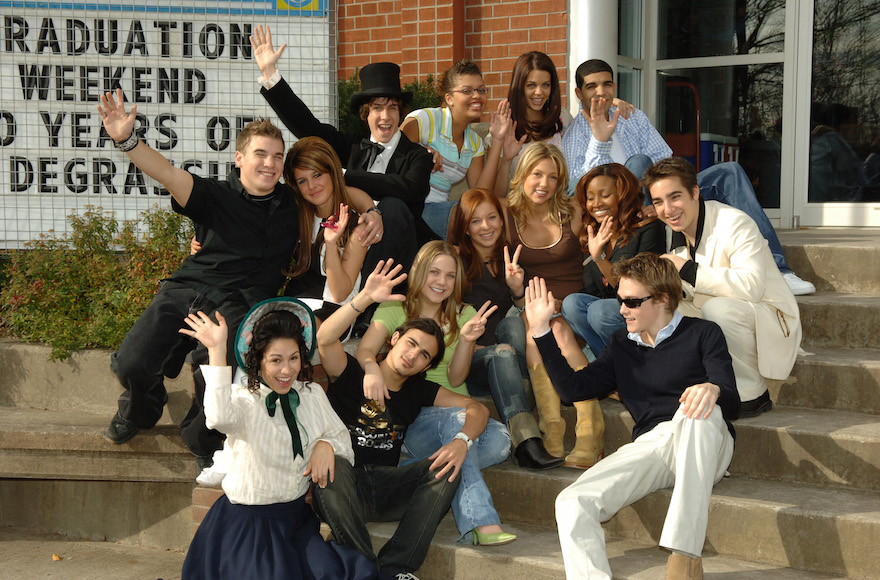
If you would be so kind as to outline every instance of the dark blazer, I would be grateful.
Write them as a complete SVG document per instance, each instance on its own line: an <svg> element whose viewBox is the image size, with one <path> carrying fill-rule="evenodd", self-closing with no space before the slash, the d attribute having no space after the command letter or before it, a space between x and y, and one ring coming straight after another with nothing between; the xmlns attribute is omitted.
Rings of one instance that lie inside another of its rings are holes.
<svg viewBox="0 0 880 580"><path fill-rule="evenodd" d="M430 177L433 166L432 156L421 146L412 142L403 133L384 174L371 173L362 169L367 154L360 146L362 139L341 132L333 126L319 121L282 78L271 90L261 89L261 93L285 126L298 138L317 136L328 142L335 151L346 169L345 176L346 184L363 190L374 199L380 200L387 196L401 199L408 207L414 218L419 245L436 237L421 217L425 201L430 189Z"/></svg>

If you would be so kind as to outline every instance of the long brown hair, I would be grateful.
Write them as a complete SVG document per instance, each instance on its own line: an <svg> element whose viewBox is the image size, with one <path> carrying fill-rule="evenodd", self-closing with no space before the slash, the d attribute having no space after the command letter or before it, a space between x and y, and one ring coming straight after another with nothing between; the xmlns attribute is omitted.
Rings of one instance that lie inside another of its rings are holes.
<svg viewBox="0 0 880 580"><path fill-rule="evenodd" d="M427 243L420 249L411 267L408 278L409 285L404 304L405 315L407 320L421 317L422 304L423 300L422 291L426 283L429 270L435 258L442 255L447 255L453 258L456 265L456 275L453 293L440 304L440 325L444 327L448 324L449 330L446 335L446 345L448 346L457 339L459 330L457 316L462 303L466 283L464 279L463 265L456 249L448 241L436 240Z"/></svg>
<svg viewBox="0 0 880 580"><path fill-rule="evenodd" d="M338 208L341 203L351 206L351 204L345 184L340 160L333 148L325 141L318 137L306 137L294 143L288 151L284 163L283 176L286 184L293 191L295 200L299 210L299 227L300 239L295 252L295 263L290 276L295 277L303 274L310 266L314 220L316 209L312 203L308 202L299 190L294 174L294 169L308 169L321 174L329 174L333 185L331 200L334 208ZM339 237L338 246L344 247L348 239L347 233ZM316 244L323 241L323 236L319 234ZM349 232L353 229L349 227Z"/></svg>
<svg viewBox="0 0 880 580"><path fill-rule="evenodd" d="M511 107L512 120L516 122L515 136L519 140L524 134L528 134L530 141L540 141L548 139L563 130L561 119L561 102L559 81L555 66L550 57L540 51L533 51L521 55L515 63L507 97ZM535 70L540 70L548 72L550 76L550 94L541 111L542 118L538 123L529 122L527 116L528 106L525 95L525 88L528 75Z"/></svg>
<svg viewBox="0 0 880 580"><path fill-rule="evenodd" d="M483 261L468 231L469 225L477 208L483 203L489 203L497 213L501 226L500 235L492 250L492 254L489 264L491 272L494 268L496 279L503 280L504 275L503 260L503 249L507 239L506 225L502 207L497 197L491 192L485 189L470 189L463 194L458 203L452 210L452 224L449 233L449 242L458 248L459 254L465 269L465 276L468 282L478 280L482 275Z"/></svg>
<svg viewBox="0 0 880 580"><path fill-rule="evenodd" d="M634 174L621 164L611 163L598 166L594 168L581 178L576 186L575 197L582 210L583 224L579 237L583 251L588 252L588 242L587 225L593 225L594 232L598 231L599 224L587 210L587 190L591 181L599 176L605 176L614 180L617 192L618 206L618 212L616 218L618 225L618 239L621 245L626 245L634 231L640 225L639 211L643 205L644 195Z"/></svg>
<svg viewBox="0 0 880 580"><path fill-rule="evenodd" d="M568 169L561 151L555 145L539 142L531 145L523 152L510 185L510 191L508 195L508 208L517 224L523 227L526 222L526 209L531 203L524 195L523 184L536 165L544 159L550 159L554 163L558 178L556 191L550 201L549 217L553 223L560 226L572 220L572 208L570 199L567 194L568 184Z"/></svg>

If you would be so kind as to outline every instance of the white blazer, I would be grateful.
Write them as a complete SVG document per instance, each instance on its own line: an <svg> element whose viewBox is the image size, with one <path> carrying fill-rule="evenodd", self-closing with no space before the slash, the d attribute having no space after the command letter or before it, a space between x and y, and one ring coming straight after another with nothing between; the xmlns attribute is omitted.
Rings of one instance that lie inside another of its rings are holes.
<svg viewBox="0 0 880 580"><path fill-rule="evenodd" d="M701 239L695 253L695 260L698 264L695 287L683 281L686 298L699 308L710 298L720 296L739 299L750 303L754 307L759 373L766 378L783 380L788 377L795 362L802 338L802 329L796 300L777 267L768 246L754 221L742 211L716 201L704 201L705 216ZM673 254L690 260L687 245L681 243L684 235L674 233L667 227L667 246Z"/></svg>

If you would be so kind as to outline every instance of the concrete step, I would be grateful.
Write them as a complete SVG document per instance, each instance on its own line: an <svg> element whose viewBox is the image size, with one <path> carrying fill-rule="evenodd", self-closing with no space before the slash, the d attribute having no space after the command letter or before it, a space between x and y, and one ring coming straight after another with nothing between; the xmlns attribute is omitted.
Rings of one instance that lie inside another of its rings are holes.
<svg viewBox="0 0 880 580"><path fill-rule="evenodd" d="M783 245L787 263L800 277L813 283L821 291L880 293L880 228L806 228L797 230L776 230Z"/></svg>
<svg viewBox="0 0 880 580"><path fill-rule="evenodd" d="M775 405L860 412L875 415L880 414L880 349L867 349L811 348L811 355L799 357L790 377L784 381L771 381L770 394Z"/></svg>
<svg viewBox="0 0 880 580"><path fill-rule="evenodd" d="M815 295L797 297L803 330L803 348L808 351L814 348L855 349L870 349L876 347L876 329L880 327L880 294L828 292L817 292Z"/></svg>
<svg viewBox="0 0 880 580"><path fill-rule="evenodd" d="M0 409L0 509L0 523L20 528L158 548L184 550L192 538L192 495L195 473L194 459L182 444L176 427L162 426L144 431L127 444L115 445L102 438L110 417L75 411L48 411L5 407Z"/></svg>
<svg viewBox="0 0 880 580"><path fill-rule="evenodd" d="M6 373L4 384L0 388L0 407L27 407L57 411L81 411L104 415L108 424L117 409L117 398L123 389L110 369L110 351L103 349L77 351L64 361L50 361L51 348L40 344L32 344L4 338L0 340L0 366ZM169 400L160 424L179 424L189 410L193 394L190 366L186 365L177 379L165 379Z"/></svg>
<svg viewBox="0 0 880 580"><path fill-rule="evenodd" d="M90 540L54 534L39 533L31 530L7 527L0 527L0 559L3 563L3 577L11 579L36 578L51 578L105 580L116 580L120 578L176 580L181 578L181 570L185 556L184 551L159 550L104 541Z"/></svg>
<svg viewBox="0 0 880 580"><path fill-rule="evenodd" d="M452 518L447 516L439 527L425 561L418 573L420 580L481 580L502 578L506 580L563 580L565 576L556 528L517 523L504 523L505 530L518 535L516 542L502 546L488 547L465 545L454 542L458 535ZM668 553L654 544L616 538L607 538L607 551L614 578L624 580L655 580L663 577ZM770 580L815 580L837 578L842 576L793 569L771 564L763 564L706 553L702 561L707 578L722 580L737 580L747 578L758 578ZM389 539L396 529L396 522L369 524L376 550Z"/></svg>
<svg viewBox="0 0 880 580"><path fill-rule="evenodd" d="M876 556L875 546L880 545L880 497L877 493L759 480L734 475L715 486L710 506L706 550L730 557L776 566L863 578L880 578L880 560ZM497 510L504 521L551 527L555 521L554 502L559 492L577 479L582 472L567 467L540 473L520 469L510 462L483 471ZM633 541L656 544L659 539L669 502L671 490L660 490L622 510L605 524L606 535Z"/></svg>
<svg viewBox="0 0 880 580"><path fill-rule="evenodd" d="M730 469L731 473L756 478L880 491L880 423L875 416L843 411L829 411L780 407L758 417L738 420L734 424L737 433L736 446ZM601 402L606 421L606 454L631 441L632 419L621 403L608 399ZM576 415L573 410L566 410L567 432L573 446Z"/></svg>

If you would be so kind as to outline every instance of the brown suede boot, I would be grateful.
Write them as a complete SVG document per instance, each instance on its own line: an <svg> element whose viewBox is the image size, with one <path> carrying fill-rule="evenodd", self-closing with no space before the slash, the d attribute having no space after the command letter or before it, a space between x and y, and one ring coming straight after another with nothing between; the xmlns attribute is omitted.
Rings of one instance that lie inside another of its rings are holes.
<svg viewBox="0 0 880 580"><path fill-rule="evenodd" d="M671 553L668 559L665 577L665 580L703 580L703 570L701 558L690 557L675 553Z"/></svg>
<svg viewBox="0 0 880 580"><path fill-rule="evenodd" d="M576 443L570 454L565 459L564 466L582 469L587 469L592 466L604 456L604 418L597 398L585 401L579 401L574 403L577 414L577 422L575 430L576 436Z"/></svg>
<svg viewBox="0 0 880 580"><path fill-rule="evenodd" d="M565 431L565 423L561 416L560 399L554 388L549 376L543 364L529 366L529 373L539 415L538 427L544 434L544 445L547 452L556 457L564 457L563 439Z"/></svg>

